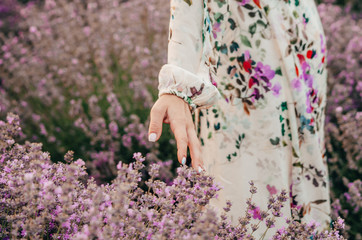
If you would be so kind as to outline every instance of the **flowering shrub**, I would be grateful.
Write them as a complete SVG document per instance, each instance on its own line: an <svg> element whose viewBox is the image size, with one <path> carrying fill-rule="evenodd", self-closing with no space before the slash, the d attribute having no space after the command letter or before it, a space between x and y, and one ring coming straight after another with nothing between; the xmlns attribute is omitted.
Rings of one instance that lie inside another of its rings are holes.
<svg viewBox="0 0 362 240"><path fill-rule="evenodd" d="M65 155L66 163L52 163L49 154L41 150L41 144L27 142L22 145L16 143L13 137L21 133L18 115L8 114L6 122L0 120L0 238L5 239L13 238L32 239L48 238L53 239L210 239L255 239L254 234L262 224L266 224L266 229L259 239L263 239L267 232L274 227L275 218L281 217L281 209L287 198L287 192L283 190L277 195L270 197L266 211L260 211L257 224L251 223L254 211L259 208L252 200L252 196L258 192L252 181L250 190L251 196L247 202L248 208L244 217L240 217L238 226L232 226L225 216L232 205L228 202L220 219L217 218L214 211L206 206L220 188L214 184L212 177L185 166L179 167L172 185L167 186L165 182L158 180L160 165L152 164L148 172L150 177L146 180L140 171L144 166L145 158L139 153L134 154L135 161L128 164L120 162L117 166L117 177L109 184L97 186L93 178L88 178L85 169L85 162L80 159L73 161L71 152ZM276 230L273 239L308 239L343 239L338 230L343 228L343 220L339 218L334 224L334 230L317 233L315 223L306 224L286 218L286 227ZM148 187L144 191L140 186L142 182Z"/></svg>
<svg viewBox="0 0 362 240"><path fill-rule="evenodd" d="M326 113L326 135L325 135L329 166L331 185L331 191L333 203L332 206L334 217L341 215L346 219L346 229L345 236L354 239L362 239L360 231L360 220L362 217L362 205L361 196L362 190L360 177L362 173L362 154L361 150L362 142L362 82L360 81L362 76L362 60L361 56L362 48L362 18L355 18L356 16L351 14L351 7L343 8L330 4L320 4L318 7L327 38L328 58L328 94Z"/></svg>
<svg viewBox="0 0 362 240"><path fill-rule="evenodd" d="M19 13L20 5L17 1L9 0L2 0L0 3L0 31L6 33L10 31L14 31L17 27L17 25L20 19Z"/></svg>

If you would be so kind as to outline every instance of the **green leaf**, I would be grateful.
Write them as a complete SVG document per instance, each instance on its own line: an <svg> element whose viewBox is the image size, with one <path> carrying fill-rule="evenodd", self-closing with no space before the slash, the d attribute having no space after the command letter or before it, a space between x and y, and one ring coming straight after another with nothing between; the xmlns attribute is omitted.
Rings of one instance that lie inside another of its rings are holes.
<svg viewBox="0 0 362 240"><path fill-rule="evenodd" d="M259 38L258 40L255 41L255 44L257 48L259 47L261 42Z"/></svg>
<svg viewBox="0 0 362 240"><path fill-rule="evenodd" d="M244 45L251 48L252 46L249 40L246 36L242 35L241 36L241 40Z"/></svg>

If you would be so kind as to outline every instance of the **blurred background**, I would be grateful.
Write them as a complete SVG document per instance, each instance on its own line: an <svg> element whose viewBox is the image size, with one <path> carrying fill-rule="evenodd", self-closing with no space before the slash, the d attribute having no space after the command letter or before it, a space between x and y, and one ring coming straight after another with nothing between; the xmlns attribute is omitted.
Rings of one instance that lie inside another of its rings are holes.
<svg viewBox="0 0 362 240"><path fill-rule="evenodd" d="M169 19L169 0L55 0L0 0L0 119L5 119L7 112L13 112L20 116L23 131L18 142L33 141L42 143L44 151L50 152L53 162L64 161L64 154L71 154L86 161L87 171L99 184L110 182L116 175L116 166L119 161L127 163L132 160L133 152L140 152L146 156L148 164L155 162L162 163L161 178L170 185L179 164L176 159L176 146L169 128L165 126L161 139L155 144L148 143L147 136L150 109L157 97L157 77L159 69L167 61L167 39ZM326 113L326 143L330 177L333 215L345 218L347 230L344 235L352 239L362 239L360 227L362 216L361 184L362 166L361 150L362 142L362 80L362 0L326 0L316 1L328 42L328 99Z"/></svg>

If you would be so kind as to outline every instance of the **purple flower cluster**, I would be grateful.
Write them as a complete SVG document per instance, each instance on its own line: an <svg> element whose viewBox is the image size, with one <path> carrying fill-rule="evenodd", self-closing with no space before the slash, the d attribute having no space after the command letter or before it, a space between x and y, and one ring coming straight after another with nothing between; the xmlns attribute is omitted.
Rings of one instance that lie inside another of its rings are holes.
<svg viewBox="0 0 362 240"><path fill-rule="evenodd" d="M252 212L259 208L252 200L253 195L258 193L254 183L250 182L251 197L247 201L247 209L244 217L240 217L238 226L232 226L226 216L232 204L228 201L220 220L208 205L210 199L214 198L221 187L214 183L214 178L203 172L199 173L192 168L185 166L177 167L177 176L170 186L158 179L161 167L157 164L152 164L148 173L150 178L145 182L141 171L145 166L146 158L139 153L132 154L134 161L128 164L120 162L116 167L117 177L109 184L96 185L94 179L87 176L85 162L80 159L74 160L73 152L69 151L63 159L68 163L52 163L49 154L42 151L42 145L38 143L19 144L13 139L21 133L19 117L8 113L6 122L0 121L0 239L20 238L41 239L160 239L255 239L255 233L262 224L267 228L261 238L263 239L267 231L274 227L275 218L281 217L280 211L287 198L287 191L282 191L270 198L267 211L258 212L259 223L251 225ZM309 224L287 219L285 227L276 231L273 239L305 239L311 237L315 239L345 239L338 233L343 227L343 220L339 219L332 230L321 233L315 232L315 224ZM148 187L144 191L140 186L143 182Z"/></svg>

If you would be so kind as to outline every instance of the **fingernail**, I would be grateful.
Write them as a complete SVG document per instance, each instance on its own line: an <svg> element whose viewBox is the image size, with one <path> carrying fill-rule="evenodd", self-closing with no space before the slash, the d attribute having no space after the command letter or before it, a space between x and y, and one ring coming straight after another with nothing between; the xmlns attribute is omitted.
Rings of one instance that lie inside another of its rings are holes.
<svg viewBox="0 0 362 240"><path fill-rule="evenodd" d="M204 170L201 168L201 166L198 167L198 171L199 173Z"/></svg>
<svg viewBox="0 0 362 240"><path fill-rule="evenodd" d="M183 165L187 164L186 163L186 157L183 157L182 162Z"/></svg>
<svg viewBox="0 0 362 240"><path fill-rule="evenodd" d="M156 137L157 137L156 133L151 133L150 135L149 133L148 140L151 142L155 142L156 141Z"/></svg>

